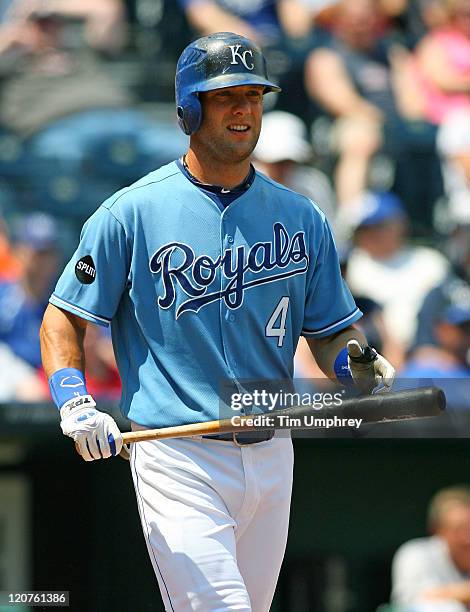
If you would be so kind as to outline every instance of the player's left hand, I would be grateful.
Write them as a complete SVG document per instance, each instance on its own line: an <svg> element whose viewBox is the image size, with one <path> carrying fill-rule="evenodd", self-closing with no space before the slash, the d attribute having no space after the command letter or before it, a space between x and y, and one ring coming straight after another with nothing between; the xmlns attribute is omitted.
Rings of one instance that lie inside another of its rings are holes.
<svg viewBox="0 0 470 612"><path fill-rule="evenodd" d="M369 394L379 386L381 391L389 391L393 383L395 375L395 368L382 356L369 346L361 347L358 341L354 339L347 342L348 360L348 364L354 382L361 392Z"/></svg>

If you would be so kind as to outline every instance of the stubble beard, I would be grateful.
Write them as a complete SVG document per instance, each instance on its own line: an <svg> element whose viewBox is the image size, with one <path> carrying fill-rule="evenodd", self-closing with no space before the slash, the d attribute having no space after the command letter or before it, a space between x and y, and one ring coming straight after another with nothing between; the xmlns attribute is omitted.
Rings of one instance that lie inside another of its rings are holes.
<svg viewBox="0 0 470 612"><path fill-rule="evenodd" d="M243 162L250 157L257 143L243 143L243 146L232 145L226 142L222 142L218 143L216 156L222 161L234 164Z"/></svg>
<svg viewBox="0 0 470 612"><path fill-rule="evenodd" d="M255 134L253 134L249 141L240 143L231 142L221 136L213 134L208 134L204 141L204 148L206 152L206 157L211 159L219 163L236 164L241 163L250 157L259 139L259 131Z"/></svg>

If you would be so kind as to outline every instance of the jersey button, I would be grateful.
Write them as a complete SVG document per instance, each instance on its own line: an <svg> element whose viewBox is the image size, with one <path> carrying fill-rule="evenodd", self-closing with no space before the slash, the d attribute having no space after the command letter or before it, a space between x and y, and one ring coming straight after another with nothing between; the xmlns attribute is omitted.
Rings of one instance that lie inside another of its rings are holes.
<svg viewBox="0 0 470 612"><path fill-rule="evenodd" d="M235 316L234 314L230 314L229 316L229 320L230 322L234 322L236 317Z"/></svg>

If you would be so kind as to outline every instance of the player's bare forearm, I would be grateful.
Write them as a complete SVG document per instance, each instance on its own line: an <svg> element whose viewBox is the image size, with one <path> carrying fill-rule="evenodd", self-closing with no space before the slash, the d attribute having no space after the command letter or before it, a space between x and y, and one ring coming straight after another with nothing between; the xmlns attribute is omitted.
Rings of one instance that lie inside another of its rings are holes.
<svg viewBox="0 0 470 612"><path fill-rule="evenodd" d="M85 368L83 344L87 322L83 319L49 304L46 310L40 332L40 339L42 360L45 373L48 379L55 371L64 368L75 368L83 372Z"/></svg>
<svg viewBox="0 0 470 612"><path fill-rule="evenodd" d="M360 330L353 326L350 326L337 333L327 337L323 338L312 339L308 338L307 342L312 353L318 365L325 375L332 380L337 382L337 378L334 369L334 363L340 351L345 348L349 340L356 339L361 346L367 345L367 341L364 335Z"/></svg>
<svg viewBox="0 0 470 612"><path fill-rule="evenodd" d="M116 423L110 415L98 410L92 396L87 391L84 376L85 369L83 343L86 331L87 322L80 318L50 304L46 310L40 332L41 349L44 369L49 382L52 398L60 412L60 426L64 434L74 440L77 452L86 461L105 459L119 454L122 448L122 436Z"/></svg>

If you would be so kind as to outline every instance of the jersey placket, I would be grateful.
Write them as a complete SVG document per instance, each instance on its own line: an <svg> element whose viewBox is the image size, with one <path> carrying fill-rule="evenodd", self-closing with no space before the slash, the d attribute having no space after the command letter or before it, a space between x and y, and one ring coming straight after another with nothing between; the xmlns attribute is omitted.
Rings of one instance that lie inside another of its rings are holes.
<svg viewBox="0 0 470 612"><path fill-rule="evenodd" d="M230 333L229 326L236 326L237 318L236 311L230 309L227 303L227 299L224 294L231 279L225 276L222 266L220 277L220 288L222 299L220 299L220 324L223 350L229 376L233 379L237 379L237 371L239 365L233 352L229 350L230 346ZM222 213L220 222L221 242L221 250L220 255L222 259L226 252L230 250L233 265L236 251L236 225L233 220L233 215L231 210L226 210Z"/></svg>

